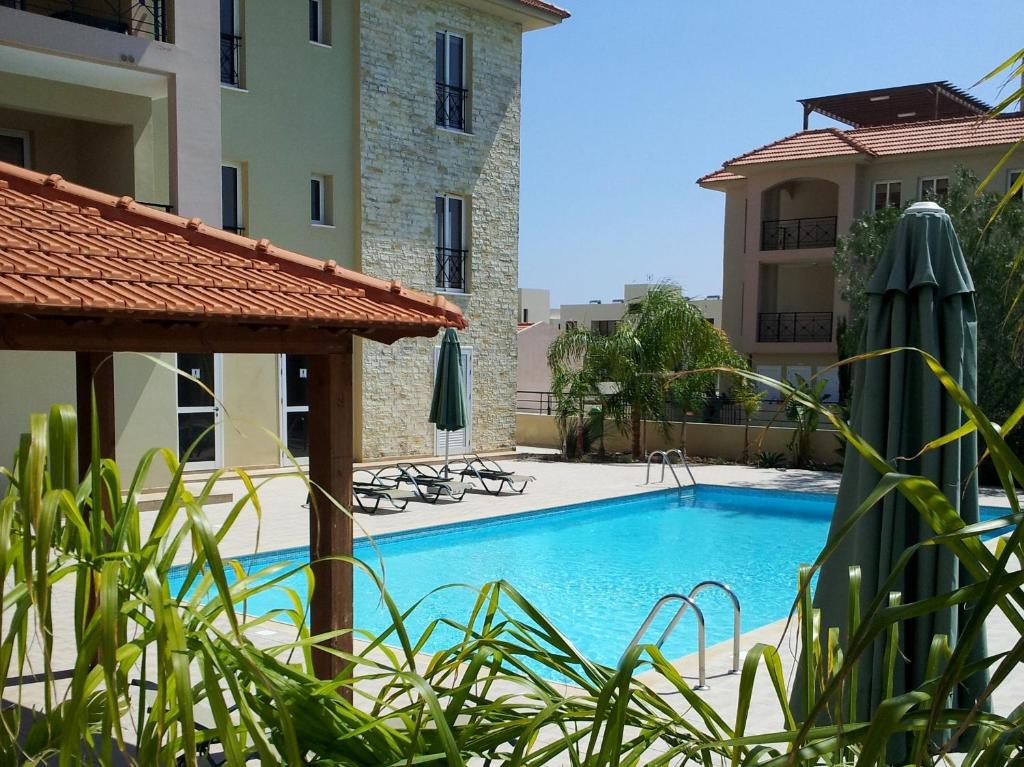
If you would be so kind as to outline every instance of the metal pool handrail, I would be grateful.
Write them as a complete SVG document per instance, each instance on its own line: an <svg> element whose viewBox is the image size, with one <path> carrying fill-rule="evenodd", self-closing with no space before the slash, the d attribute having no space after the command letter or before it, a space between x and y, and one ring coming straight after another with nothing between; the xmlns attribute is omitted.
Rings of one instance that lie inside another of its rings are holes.
<svg viewBox="0 0 1024 767"><path fill-rule="evenodd" d="M684 452L679 449L672 449L667 451L658 450L651 453L648 458L646 476L644 485L650 484L650 470L653 459L657 456L661 456L661 476L658 483L664 482L665 472L666 464L674 477L678 487L683 487L675 471L674 466L671 461L671 456L675 454L679 455L680 461L685 468L693 485L697 484L690 468Z"/></svg>
<svg viewBox="0 0 1024 767"><path fill-rule="evenodd" d="M698 683L694 690L705 690L709 689L706 683L706 667L705 622L703 612L691 598L680 594L667 594L657 601L645 620L628 645L621 659L620 663L631 650L638 645L660 611L667 604L678 601L683 603L680 609L673 618L666 630L662 633L654 645L660 649L687 608L692 606L698 625Z"/></svg>
<svg viewBox="0 0 1024 767"><path fill-rule="evenodd" d="M741 621L741 604L735 593L727 584L712 580L705 580L693 587L689 593L687 602L682 605L663 633L658 645L660 648L661 644L673 630L689 606L694 604L696 597L707 588L715 588L724 592L732 600L734 621L733 636L733 660L731 673L739 673Z"/></svg>

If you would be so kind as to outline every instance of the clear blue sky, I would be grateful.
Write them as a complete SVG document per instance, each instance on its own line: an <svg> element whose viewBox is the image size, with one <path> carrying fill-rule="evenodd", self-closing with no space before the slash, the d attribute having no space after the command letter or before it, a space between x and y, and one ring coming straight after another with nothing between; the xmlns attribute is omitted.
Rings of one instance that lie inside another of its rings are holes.
<svg viewBox="0 0 1024 767"><path fill-rule="evenodd" d="M719 167L723 160L801 129L802 111L797 98L944 79L966 88L1024 44L1019 2L988 0L937 0L929 3L868 0L855 5L817 0L761 2L734 0L562 0L573 16L559 27L527 34L524 38L520 287L550 288L554 305L618 297L623 283L672 278L691 296L720 292L724 194L696 187L694 179ZM987 83L970 92L991 103L999 88ZM828 124L815 115L811 127Z"/></svg>

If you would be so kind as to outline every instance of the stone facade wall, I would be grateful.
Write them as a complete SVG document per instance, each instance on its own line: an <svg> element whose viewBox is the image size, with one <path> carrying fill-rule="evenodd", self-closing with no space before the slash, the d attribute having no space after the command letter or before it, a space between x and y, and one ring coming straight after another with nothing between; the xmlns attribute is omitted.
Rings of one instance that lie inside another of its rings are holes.
<svg viewBox="0 0 1024 767"><path fill-rule="evenodd" d="M515 444L516 340L520 166L520 104L521 26L450 0L360 0L361 270L370 275L399 280L413 288L434 292L435 241L434 196L449 193L468 200L469 263L467 269L468 294L449 296L466 313L471 327L460 335L463 346L473 348L472 448L481 452ZM362 377L363 427L361 458L434 453L434 430L428 419L435 350L440 338L403 340L390 347L369 343L363 344ZM466 37L471 107L470 135L435 126L435 32L447 30Z"/></svg>

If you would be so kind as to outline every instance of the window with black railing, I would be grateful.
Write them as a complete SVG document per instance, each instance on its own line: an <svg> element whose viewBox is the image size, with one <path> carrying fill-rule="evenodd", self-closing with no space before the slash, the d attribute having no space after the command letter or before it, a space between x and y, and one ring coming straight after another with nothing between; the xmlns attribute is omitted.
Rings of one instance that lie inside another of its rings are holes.
<svg viewBox="0 0 1024 767"><path fill-rule="evenodd" d="M469 95L466 73L466 42L462 36L448 32L437 32L435 40L436 47L435 92L435 120L437 125L455 130L464 131L468 130L468 101Z"/></svg>
<svg viewBox="0 0 1024 767"><path fill-rule="evenodd" d="M832 342L833 317L832 312L774 312L758 314L758 342Z"/></svg>
<svg viewBox="0 0 1024 767"><path fill-rule="evenodd" d="M246 231L243 223L242 200L243 202L242 187L243 179L241 168L237 165L222 165L222 229L240 235L244 235Z"/></svg>
<svg viewBox="0 0 1024 767"><path fill-rule="evenodd" d="M810 248L833 247L836 242L836 216L820 217L770 220L762 222L762 250L780 250Z"/></svg>
<svg viewBox="0 0 1024 767"><path fill-rule="evenodd" d="M220 0L220 56L221 84L237 87L242 87L242 50L241 21L239 0Z"/></svg>
<svg viewBox="0 0 1024 767"><path fill-rule="evenodd" d="M168 0L94 0L88 3L81 0L0 0L0 6L21 10L99 29L166 42L171 41L168 26Z"/></svg>
<svg viewBox="0 0 1024 767"><path fill-rule="evenodd" d="M435 199L436 233L435 262L435 287L441 290L456 292L467 292L467 268L468 252L466 246L466 238L464 214L464 199L450 195L439 195Z"/></svg>

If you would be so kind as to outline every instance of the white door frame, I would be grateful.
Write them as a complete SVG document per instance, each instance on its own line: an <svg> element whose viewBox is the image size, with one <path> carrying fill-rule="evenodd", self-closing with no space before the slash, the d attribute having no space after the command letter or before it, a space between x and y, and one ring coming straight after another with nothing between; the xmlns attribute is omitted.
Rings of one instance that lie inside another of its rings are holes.
<svg viewBox="0 0 1024 767"><path fill-rule="evenodd" d="M463 371L466 394L467 416L467 424L465 428L465 444L462 449L462 453L472 452L472 395L474 347L461 344L461 350L464 357L469 362L464 367ZM434 447L435 455L443 456L445 452L441 436L444 432L434 427ZM441 346L434 346L434 376L436 382L436 372Z"/></svg>
<svg viewBox="0 0 1024 767"><path fill-rule="evenodd" d="M281 466L291 466L294 459L300 466L308 466L309 460L308 456L304 457L290 457L286 455L285 449L287 445L287 414L294 412L309 412L309 406L287 406L287 379L286 354L278 354L279 396L279 439L282 444L279 454L279 458Z"/></svg>
<svg viewBox="0 0 1024 767"><path fill-rule="evenodd" d="M215 459L211 461L190 461L184 465L187 471L223 468L224 464L224 434L220 403L223 399L223 355L219 353L213 353L214 361L213 367L214 375L214 382L211 388L214 393L214 404L208 407L179 406L177 400L178 385L180 376L176 377L175 386L175 428L177 448L177 455L181 455L182 447L180 443L180 427L178 416L184 413L213 413L214 419L213 435L215 443ZM175 353L175 367L181 368L178 364L179 355Z"/></svg>

